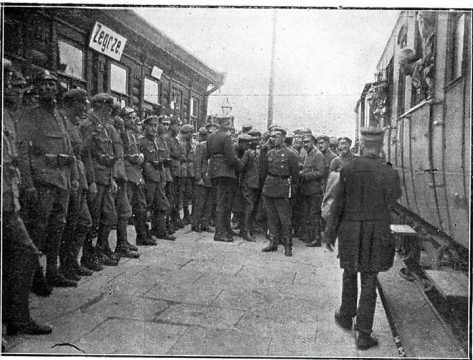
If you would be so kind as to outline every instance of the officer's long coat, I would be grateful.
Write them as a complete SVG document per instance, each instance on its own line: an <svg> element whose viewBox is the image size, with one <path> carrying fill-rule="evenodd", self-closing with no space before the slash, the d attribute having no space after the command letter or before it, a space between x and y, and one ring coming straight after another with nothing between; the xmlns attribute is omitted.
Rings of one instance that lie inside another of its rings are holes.
<svg viewBox="0 0 473 360"><path fill-rule="evenodd" d="M375 156L363 156L353 160L341 170L340 178L335 191L335 197L330 210L330 215L327 227L327 238L333 241L338 234L339 242L339 255L341 268L362 272L373 272L386 271L392 266L394 257L394 243L389 229L390 221L390 206L401 196L401 192L397 172L390 167L382 163L380 159Z"/></svg>

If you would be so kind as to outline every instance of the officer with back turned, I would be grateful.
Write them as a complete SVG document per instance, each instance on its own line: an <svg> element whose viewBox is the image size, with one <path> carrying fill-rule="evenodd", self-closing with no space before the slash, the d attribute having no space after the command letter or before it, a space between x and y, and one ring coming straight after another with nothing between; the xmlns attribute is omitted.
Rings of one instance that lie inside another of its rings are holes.
<svg viewBox="0 0 473 360"><path fill-rule="evenodd" d="M48 286L59 287L66 287L77 286L77 282L66 278L58 271L58 256L67 214L70 192L73 185L76 190L78 185L77 180L72 178L72 170L75 160L71 143L63 118L56 108L56 98L58 91L57 78L45 69L37 76L35 85L38 91L39 97L38 104L24 111L19 121L18 131L19 139L19 165L26 202L28 206L28 230L39 249L45 253L47 258L46 278ZM41 271L37 271L39 277Z"/></svg>
<svg viewBox="0 0 473 360"><path fill-rule="evenodd" d="M263 162L262 169L262 175L264 180L262 193L270 234L270 244L261 250L265 252L276 251L280 241L284 246L284 254L287 256L292 256L292 247L291 218L292 214L290 201L294 192L294 184L298 183L299 166L297 157L294 151L288 149L284 144L285 130L279 127L274 127L271 132L271 136L273 147L267 154Z"/></svg>
<svg viewBox="0 0 473 360"><path fill-rule="evenodd" d="M209 159L209 175L213 184L216 188L216 225L214 241L233 242L230 220L231 216L231 209L237 185L237 178L236 173L241 167L241 163L236 155L230 132L232 126L230 118L217 118L219 128L217 131L209 135L207 142L207 155Z"/></svg>
<svg viewBox="0 0 473 360"><path fill-rule="evenodd" d="M361 129L361 138L362 156L354 159L348 163L341 169L339 182L336 187L334 200L332 204L324 238L328 248L331 249L338 235L340 267L344 270L343 277L342 299L340 308L335 314L335 320L342 328L351 329L353 319L356 315L356 323L355 328L357 332L356 344L358 348L363 350L377 345L377 340L371 336L376 302L376 285L378 272L390 269L393 264L395 250L394 245L390 232L390 206L401 196L401 192L398 175L395 171L380 160L379 155L382 146L383 136L383 130L376 128ZM357 282L358 272L361 276L361 292L357 308Z"/></svg>

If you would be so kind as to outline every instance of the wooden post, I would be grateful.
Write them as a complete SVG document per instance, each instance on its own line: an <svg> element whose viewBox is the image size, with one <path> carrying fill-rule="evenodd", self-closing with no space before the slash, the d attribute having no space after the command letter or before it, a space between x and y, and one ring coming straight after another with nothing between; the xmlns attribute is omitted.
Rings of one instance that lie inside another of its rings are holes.
<svg viewBox="0 0 473 360"><path fill-rule="evenodd" d="M273 120L273 109L274 101L273 97L274 85L274 64L275 54L276 32L276 10L273 11L272 22L273 27L272 30L272 36L271 57L270 70L269 87L268 110L267 125L268 129L272 124Z"/></svg>

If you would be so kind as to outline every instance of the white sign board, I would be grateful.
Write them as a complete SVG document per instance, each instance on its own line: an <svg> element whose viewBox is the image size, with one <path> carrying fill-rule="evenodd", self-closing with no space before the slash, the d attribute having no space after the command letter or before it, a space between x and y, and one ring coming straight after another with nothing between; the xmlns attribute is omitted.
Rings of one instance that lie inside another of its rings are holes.
<svg viewBox="0 0 473 360"><path fill-rule="evenodd" d="M96 22L90 37L89 47L103 54L112 58L117 61L120 61L127 39L105 26L99 22Z"/></svg>
<svg viewBox="0 0 473 360"><path fill-rule="evenodd" d="M151 76L159 80L160 80L161 76L163 72L163 70L156 66L153 66L151 74Z"/></svg>

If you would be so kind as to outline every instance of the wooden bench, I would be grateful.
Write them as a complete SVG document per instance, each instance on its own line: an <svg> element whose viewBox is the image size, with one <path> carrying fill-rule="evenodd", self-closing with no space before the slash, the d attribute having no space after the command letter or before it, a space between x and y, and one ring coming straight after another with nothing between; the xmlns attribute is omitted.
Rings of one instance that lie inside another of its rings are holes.
<svg viewBox="0 0 473 360"><path fill-rule="evenodd" d="M462 300L467 299L469 294L468 289L469 282L467 276L464 272L458 271L432 270L426 270L425 273L428 278L443 297L448 300Z"/></svg>

